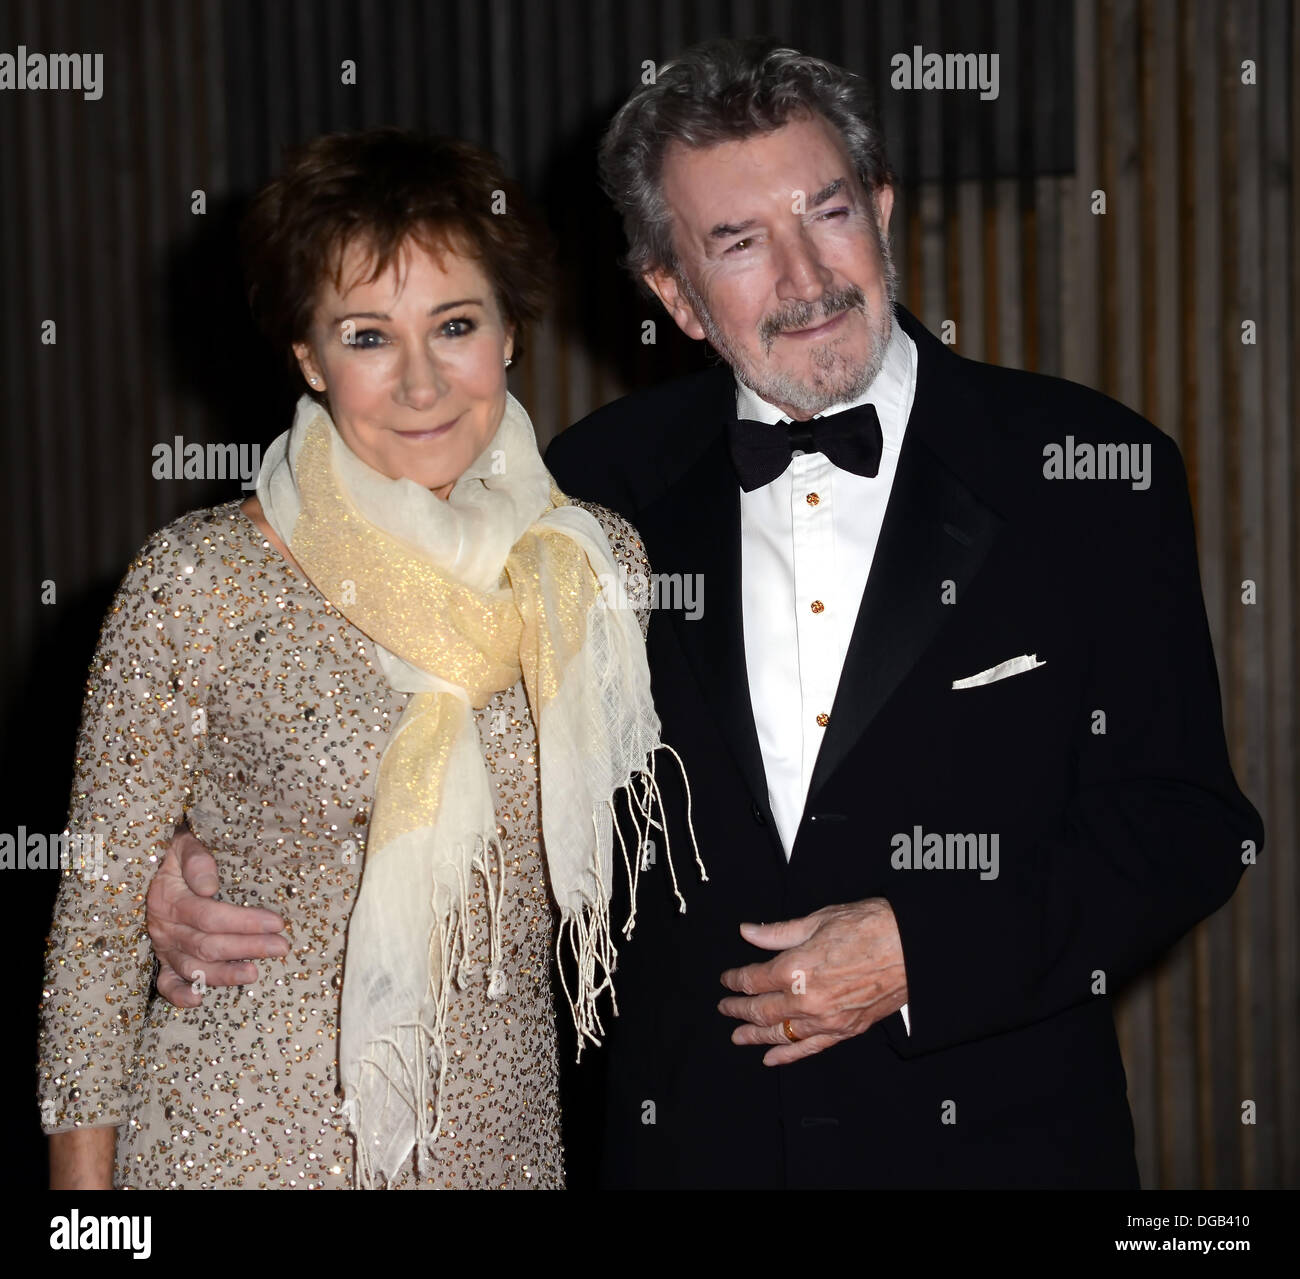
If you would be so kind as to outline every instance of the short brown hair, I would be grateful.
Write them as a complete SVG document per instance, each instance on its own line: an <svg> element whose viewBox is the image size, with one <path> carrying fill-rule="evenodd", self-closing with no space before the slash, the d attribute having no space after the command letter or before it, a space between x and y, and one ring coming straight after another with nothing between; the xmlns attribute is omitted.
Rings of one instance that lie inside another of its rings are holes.
<svg viewBox="0 0 1300 1279"><path fill-rule="evenodd" d="M436 253L449 247L475 256L489 281L506 324L515 330L514 354L521 354L524 329L542 315L550 294L552 242L545 224L531 211L493 153L466 141L389 127L319 136L288 154L284 171L260 189L240 227L247 296L257 322L273 346L293 360L292 344L307 339L321 286L330 275L341 290L344 252L356 242L368 249L373 280L390 268L409 239Z"/></svg>

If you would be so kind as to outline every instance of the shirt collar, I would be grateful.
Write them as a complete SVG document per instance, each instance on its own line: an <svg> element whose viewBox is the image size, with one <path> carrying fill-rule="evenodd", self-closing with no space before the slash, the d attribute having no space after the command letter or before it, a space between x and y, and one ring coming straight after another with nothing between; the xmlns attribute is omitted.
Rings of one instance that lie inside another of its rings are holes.
<svg viewBox="0 0 1300 1279"><path fill-rule="evenodd" d="M882 369L865 392L857 398L830 406L818 417L867 403L876 405L885 448L897 451L900 447L914 397L917 365L916 344L904 331L894 315ZM761 398L757 393L736 379L736 406L738 418L759 421L771 424L788 420L786 413Z"/></svg>

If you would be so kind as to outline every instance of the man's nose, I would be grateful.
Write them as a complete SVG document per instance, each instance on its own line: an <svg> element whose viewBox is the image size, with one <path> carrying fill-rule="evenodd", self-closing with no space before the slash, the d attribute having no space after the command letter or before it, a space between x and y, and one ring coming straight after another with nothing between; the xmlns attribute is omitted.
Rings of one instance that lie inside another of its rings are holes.
<svg viewBox="0 0 1300 1279"><path fill-rule="evenodd" d="M784 300L814 301L821 297L833 280L833 274L821 261L815 243L800 229L789 236L778 248L778 275L776 290L778 297Z"/></svg>

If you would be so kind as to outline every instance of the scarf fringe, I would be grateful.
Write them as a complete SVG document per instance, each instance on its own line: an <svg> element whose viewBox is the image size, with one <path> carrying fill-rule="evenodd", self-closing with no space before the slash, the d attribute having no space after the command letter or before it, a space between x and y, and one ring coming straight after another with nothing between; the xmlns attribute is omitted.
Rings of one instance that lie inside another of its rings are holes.
<svg viewBox="0 0 1300 1279"><path fill-rule="evenodd" d="M447 1067L446 1022L453 982L463 991L475 977L468 924L469 884L459 857L454 862L457 883L454 895L438 884L432 902L435 921L429 940L430 973L439 973L438 983L430 982L431 1016L395 1027L414 1036L416 1050L408 1057L394 1037L376 1041L360 1063L362 1070L378 1071L388 1084L384 1107L391 1103L393 1092L414 1113L413 1141L399 1164L404 1164L413 1150L416 1176L423 1176L443 1125L443 1097ZM556 934L557 966L577 1034L577 1061L588 1042L599 1047L606 1032L597 1007L600 994L609 989L614 1016L619 1012L612 978L618 964L608 897L598 882L594 898L575 911L563 913ZM620 932L629 939L634 929L640 875L655 832L662 832L665 857L680 914L687 910L674 865L656 764L659 749L673 755L687 793L687 825L700 879L709 882L694 830L689 780L681 758L672 746L662 742L649 755L646 766L618 787L629 795L628 812L637 838L632 846L624 837L613 797L605 802L621 850L629 885L629 914ZM483 877L488 913L489 966L485 975L489 1000L502 1000L510 993L502 965L501 923L505 886L505 852L497 833L479 837L471 868ZM385 1186L397 1170L378 1169L364 1138L366 1119L354 1096L343 1103L342 1114L355 1138L354 1185L361 1189ZM566 943L576 965L577 991L570 990L563 953ZM395 1059L400 1069L397 1077L386 1063ZM598 812L592 817L599 833Z"/></svg>
<svg viewBox="0 0 1300 1279"><path fill-rule="evenodd" d="M609 988L613 1015L618 1016L617 998L612 979L617 966L617 951L612 934L609 897L598 885L595 900L561 919L556 938L556 963L577 1033L577 1061L587 1041L598 1047L605 1032L597 1007L598 996ZM635 927L637 892L645 855L652 843L651 831L663 832L664 851L680 913L686 913L686 903L678 884L666 822L655 819L656 808L661 817L666 813L656 774L656 752L665 749L675 758L687 793L687 821L696 863L702 882L709 882L693 827L689 780L679 755L672 746L659 742L643 770L628 778L616 791L625 789L629 797L629 814L637 837L631 855L622 833L613 799L606 801L625 864L629 886L629 913L621 931L629 939ZM578 988L576 995L569 988L563 953L566 942L576 964Z"/></svg>
<svg viewBox="0 0 1300 1279"><path fill-rule="evenodd" d="M429 939L430 1005L428 1015L394 1027L414 1038L413 1051L406 1051L394 1036L374 1041L358 1063L363 1077L367 1070L379 1073L387 1083L383 1109L392 1103L393 1095L413 1113L412 1140L392 1170L378 1167L364 1135L369 1125L356 1096L346 1099L340 1111L355 1140L354 1187L366 1189L385 1187L413 1153L416 1176L424 1177L444 1120L443 1097L447 1067L446 1026L453 982L463 992L476 976L470 949L473 936L468 926L470 885L458 847L455 862L456 888L453 894L442 884L435 884L432 905L434 920ZM485 975L488 998L496 1002L510 994L503 966L501 928L505 888L505 850L497 833L479 836L470 869L483 878L487 911L489 963ZM397 1078L388 1063L395 1060L399 1067ZM436 1076L430 1097L430 1080Z"/></svg>

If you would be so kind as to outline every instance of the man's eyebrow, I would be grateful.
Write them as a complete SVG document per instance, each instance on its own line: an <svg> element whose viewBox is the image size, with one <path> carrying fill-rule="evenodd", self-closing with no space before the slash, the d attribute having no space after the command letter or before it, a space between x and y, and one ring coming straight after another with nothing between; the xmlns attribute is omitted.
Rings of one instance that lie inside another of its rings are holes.
<svg viewBox="0 0 1300 1279"><path fill-rule="evenodd" d="M808 202L808 207L816 207L828 200L842 189L846 184L845 178L841 177L832 181L815 194Z"/></svg>
<svg viewBox="0 0 1300 1279"><path fill-rule="evenodd" d="M709 240L722 240L741 234L757 225L757 219L750 219L740 223L718 223L708 233ZM829 200L846 186L846 178L840 177L830 182L815 194L807 203L807 207L814 208Z"/></svg>
<svg viewBox="0 0 1300 1279"><path fill-rule="evenodd" d="M442 303L429 309L428 315L433 316L454 308L467 305L484 305L481 298L463 298ZM374 319L388 322L392 317L386 313L365 311L361 312L351 312L333 318L332 323L337 324L349 319Z"/></svg>
<svg viewBox="0 0 1300 1279"><path fill-rule="evenodd" d="M757 225L757 219L749 219L743 222L734 224L724 223L717 224L708 232L708 238L712 240L726 239L739 234Z"/></svg>

